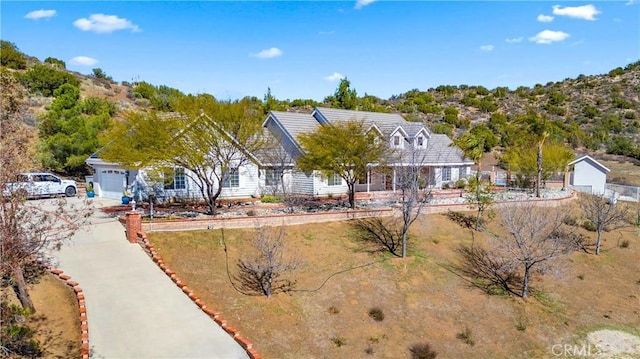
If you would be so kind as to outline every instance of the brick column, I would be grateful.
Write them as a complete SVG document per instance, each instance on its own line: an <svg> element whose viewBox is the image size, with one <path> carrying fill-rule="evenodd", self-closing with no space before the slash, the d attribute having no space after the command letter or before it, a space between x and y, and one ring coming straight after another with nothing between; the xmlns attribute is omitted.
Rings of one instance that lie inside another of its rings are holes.
<svg viewBox="0 0 640 359"><path fill-rule="evenodd" d="M136 211L130 211L126 213L126 226L125 224L127 240L131 243L137 243L137 233L142 231L142 218L140 213Z"/></svg>

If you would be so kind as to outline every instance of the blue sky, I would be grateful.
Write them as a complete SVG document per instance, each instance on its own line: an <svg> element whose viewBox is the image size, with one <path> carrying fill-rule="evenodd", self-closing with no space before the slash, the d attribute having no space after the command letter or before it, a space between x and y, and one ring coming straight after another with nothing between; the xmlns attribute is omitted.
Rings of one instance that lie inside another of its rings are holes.
<svg viewBox="0 0 640 359"><path fill-rule="evenodd" d="M66 61L68 69L88 74L97 66L117 81L142 81L177 88L186 93L208 93L225 100L247 96L263 97L269 87L277 99L311 98L318 101L334 92L340 78L346 76L360 95L369 94L384 98L416 88L423 90L440 85L482 85L488 88L530 86L585 75L601 74L640 59L640 0L582 2L516 1L359 1L274 2L252 1L159 1L61 2L1 1L1 39L13 42L24 52L42 60L50 56Z"/></svg>

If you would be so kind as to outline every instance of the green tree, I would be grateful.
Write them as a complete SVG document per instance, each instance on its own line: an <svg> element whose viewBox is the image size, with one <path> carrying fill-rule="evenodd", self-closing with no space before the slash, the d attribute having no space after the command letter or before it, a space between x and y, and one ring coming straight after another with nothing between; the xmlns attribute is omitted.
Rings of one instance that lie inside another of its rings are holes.
<svg viewBox="0 0 640 359"><path fill-rule="evenodd" d="M80 87L80 81L73 75L65 71L56 70L50 66L38 64L18 77L20 81L31 93L39 93L43 96L49 97L54 95L54 91L61 86L65 84L69 84L76 87Z"/></svg>
<svg viewBox="0 0 640 359"><path fill-rule="evenodd" d="M385 141L377 139L377 135L372 130L368 132L363 122L359 121L344 121L321 126L314 132L300 135L298 139L303 151L303 155L297 159L298 167L305 172L317 170L325 177L337 175L347 182L349 202L351 208L355 208L354 187L357 181L365 176L368 166L381 163L386 150Z"/></svg>
<svg viewBox="0 0 640 359"><path fill-rule="evenodd" d="M19 51L15 44L4 40L0 40L0 65L5 66L9 68L16 69L26 69L27 66L26 57L23 53Z"/></svg>
<svg viewBox="0 0 640 359"><path fill-rule="evenodd" d="M271 90L272 89L268 88L263 101L263 111L264 115L268 114L271 111L279 111L283 110L282 106L281 105L277 99L272 95Z"/></svg>
<svg viewBox="0 0 640 359"><path fill-rule="evenodd" d="M521 176L521 178L530 179L539 175L540 182L547 180L552 173L564 171L567 165L574 157L573 152L564 144L557 141L547 141L542 148L542 155L545 160L541 169L538 173L538 159L539 157L538 150L534 143L528 142L524 142L517 146L508 147L501 161L507 164L509 170Z"/></svg>
<svg viewBox="0 0 640 359"><path fill-rule="evenodd" d="M195 96L191 95L180 98L175 105L176 115L159 114L155 112L148 114L132 112L126 114L124 121L114 124L113 128L102 135L101 140L104 145L101 154L105 160L118 163L127 168L147 168L160 171L164 168L183 167L186 175L195 183L209 207L210 214L215 215L217 199L235 171L239 171L252 158L248 155L255 152L264 145L260 134L262 130L262 112L250 98L237 101L218 101L209 94Z"/></svg>
<svg viewBox="0 0 640 359"><path fill-rule="evenodd" d="M478 137L483 139L483 152L489 152L495 147L499 144L499 139L486 125L482 124L471 128L470 133Z"/></svg>
<svg viewBox="0 0 640 359"><path fill-rule="evenodd" d="M66 63L63 61L56 58L51 57L47 57L44 61L44 62L53 66L59 69L66 69Z"/></svg>
<svg viewBox="0 0 640 359"><path fill-rule="evenodd" d="M331 107L352 110L356 110L358 105L358 99L356 90L351 88L350 82L346 77L340 81L340 83L333 96L333 102L331 103Z"/></svg>
<svg viewBox="0 0 640 359"><path fill-rule="evenodd" d="M454 144L462 150L466 157L474 161L478 166L475 177L472 181L469 181L469 189L473 195L468 197L467 201L476 205L477 209L477 214L476 218L475 229L478 230L483 212L488 206L493 198L487 187L483 185L480 177L481 171L482 159L484 155L486 143L486 138L481 134L469 132L463 135L454 141Z"/></svg>
<svg viewBox="0 0 640 359"><path fill-rule="evenodd" d="M107 75L101 68L94 68L93 70L92 68L92 72L91 76L101 79L106 79L110 81L112 80L112 77Z"/></svg>
<svg viewBox="0 0 640 359"><path fill-rule="evenodd" d="M535 190L536 197L540 198L541 196L540 191L542 179L543 165L543 149L545 142L550 135L551 128L546 117L540 115L533 111L529 111L526 115L520 116L517 120L521 127L522 133L530 135L536 149L536 174L536 192Z"/></svg>
<svg viewBox="0 0 640 359"><path fill-rule="evenodd" d="M96 151L99 145L98 140L98 132L109 128L111 116L115 113L115 106L104 99L90 97L84 100L80 100L79 89L69 84L64 84L54 91L55 98L51 105L49 110L41 119L39 130L43 150L42 159L44 167L75 173L83 173L85 169L85 159Z"/></svg>

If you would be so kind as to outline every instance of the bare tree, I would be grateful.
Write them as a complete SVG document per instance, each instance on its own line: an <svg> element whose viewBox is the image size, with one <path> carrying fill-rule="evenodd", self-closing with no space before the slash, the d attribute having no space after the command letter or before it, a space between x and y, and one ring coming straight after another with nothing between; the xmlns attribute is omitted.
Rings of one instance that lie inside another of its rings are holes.
<svg viewBox="0 0 640 359"><path fill-rule="evenodd" d="M50 251L60 249L65 240L71 237L81 224L85 223L92 210L85 208L74 208L63 198L53 204L27 202L26 194L20 187L3 185L16 180L18 173L34 167L33 135L21 121L22 113L22 95L20 86L16 83L11 74L1 71L0 77L2 92L2 100L0 116L0 183L2 190L0 197L0 235L1 239L0 258L0 273L11 278L22 306L35 313L35 308L27 289L24 267L32 264L46 262Z"/></svg>
<svg viewBox="0 0 640 359"><path fill-rule="evenodd" d="M249 259L239 259L237 265L240 273L235 278L239 280L241 289L248 292L260 294L270 297L273 294L281 292L287 292L293 289L297 281L282 277L286 274L292 272L298 267L299 262L296 258L286 259L284 255L285 249L284 239L285 235L285 228L281 226L278 230L268 229L260 227L254 245L258 252L256 257Z"/></svg>
<svg viewBox="0 0 640 359"><path fill-rule="evenodd" d="M614 200L603 195L582 193L580 195L579 204L584 216L594 224L597 233L595 253L599 256L600 252L602 233L607 227L613 227L622 225L630 219L631 212L628 207L620 204L616 204Z"/></svg>
<svg viewBox="0 0 640 359"><path fill-rule="evenodd" d="M485 248L463 248L458 252L462 255L464 272L492 281L512 293L518 294L513 288L514 283L519 283L521 286L519 295L523 298L527 298L530 290L531 275L534 271L544 272L553 268L557 265L556 259L576 250L580 237L563 226L562 219L566 209L559 207L554 208L542 207L537 207L532 204L514 204L502 208L499 212L502 227L506 233L500 234L494 234Z"/></svg>
<svg viewBox="0 0 640 359"><path fill-rule="evenodd" d="M420 215L422 210L427 203L429 198L430 192L427 188L429 184L429 178L424 178L423 173L426 161L426 151L414 148L410 150L402 153L398 156L398 164L401 165L396 167L397 189L399 189L399 195L398 199L401 206L401 218L402 258L406 258L407 246L407 236L410 227Z"/></svg>
<svg viewBox="0 0 640 359"><path fill-rule="evenodd" d="M375 243L395 255L406 259L407 251L408 232L411 226L417 219L428 202L430 191L428 187L430 179L424 176L423 170L426 166L426 151L409 145L411 148L395 152L389 151L389 162L395 168L396 194L396 200L400 206L400 220L383 220L379 218L364 219L354 222L354 226L359 232L362 240Z"/></svg>

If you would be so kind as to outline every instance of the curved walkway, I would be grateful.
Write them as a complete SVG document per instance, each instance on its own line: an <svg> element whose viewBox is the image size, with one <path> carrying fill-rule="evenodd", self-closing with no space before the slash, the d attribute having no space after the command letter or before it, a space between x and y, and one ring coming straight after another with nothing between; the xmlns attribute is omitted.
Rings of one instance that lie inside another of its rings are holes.
<svg viewBox="0 0 640 359"><path fill-rule="evenodd" d="M60 251L58 267L81 283L85 294L89 329L90 358L217 358L249 358L243 348L189 299L150 259L139 245L133 245L126 241L123 226L114 219L105 217L98 210L92 225L76 234L68 245ZM116 203L96 199L95 204L112 205Z"/></svg>

